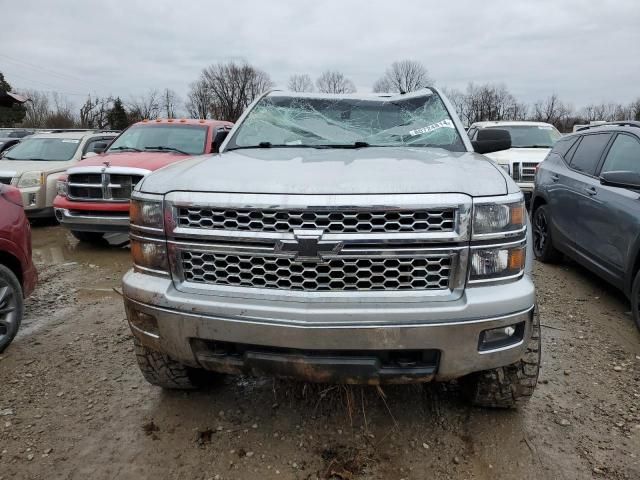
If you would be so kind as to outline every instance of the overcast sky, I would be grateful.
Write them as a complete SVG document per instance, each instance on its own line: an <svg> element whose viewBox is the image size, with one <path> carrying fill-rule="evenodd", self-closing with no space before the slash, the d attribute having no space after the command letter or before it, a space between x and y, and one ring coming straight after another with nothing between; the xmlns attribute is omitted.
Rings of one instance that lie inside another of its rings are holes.
<svg viewBox="0 0 640 480"><path fill-rule="evenodd" d="M204 66L220 61L244 59L269 73L278 86L284 87L292 73L308 73L314 78L325 69L339 69L354 81L359 91L370 91L373 83L393 60L411 59L423 62L438 86L464 88L468 82L502 82L522 101L532 102L554 92L577 107L594 102L627 102L640 97L640 0L432 1L312 0L245 0L211 1L182 0L126 1L63 0L55 2L27 0L5 1L1 5L0 70L15 89L28 88L63 92L78 103L89 93L127 97L152 89L172 88L183 97Z"/></svg>

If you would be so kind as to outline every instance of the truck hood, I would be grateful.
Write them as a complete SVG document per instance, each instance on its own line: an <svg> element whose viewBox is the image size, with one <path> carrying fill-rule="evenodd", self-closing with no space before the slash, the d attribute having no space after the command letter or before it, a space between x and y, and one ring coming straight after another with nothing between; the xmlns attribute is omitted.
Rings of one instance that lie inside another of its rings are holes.
<svg viewBox="0 0 640 480"><path fill-rule="evenodd" d="M220 154L196 157L180 164L169 166L146 177L139 188L144 192L163 194L173 191L195 191L241 193L302 194L372 194L395 193L460 193L476 196L502 195L507 193L509 180L494 163L475 153L454 153L442 149L380 147L360 149L330 149L292 148L252 149L231 151Z"/></svg>
<svg viewBox="0 0 640 480"><path fill-rule="evenodd" d="M190 158L189 156L173 152L166 152L148 151L146 152L129 152L107 153L93 156L78 162L72 166L77 167L86 167L95 166L104 167L107 161L111 167L126 167L139 168L153 171L171 164L180 161Z"/></svg>
<svg viewBox="0 0 640 480"><path fill-rule="evenodd" d="M0 176L5 177L13 177L29 171L38 171L48 173L63 171L72 166L76 165L77 162L72 160L68 161L55 161L5 160L0 160Z"/></svg>
<svg viewBox="0 0 640 480"><path fill-rule="evenodd" d="M511 164L515 162L525 162L538 163L544 160L552 148L510 148L512 149L485 154L486 156L500 164Z"/></svg>

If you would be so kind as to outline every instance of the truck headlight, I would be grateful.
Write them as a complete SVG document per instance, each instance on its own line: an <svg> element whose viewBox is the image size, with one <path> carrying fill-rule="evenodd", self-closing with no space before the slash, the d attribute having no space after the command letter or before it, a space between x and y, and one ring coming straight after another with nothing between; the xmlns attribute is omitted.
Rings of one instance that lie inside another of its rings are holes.
<svg viewBox="0 0 640 480"><path fill-rule="evenodd" d="M163 219L163 205L161 200L152 200L132 199L130 206L130 220L132 225L146 228L163 229L164 224Z"/></svg>
<svg viewBox="0 0 640 480"><path fill-rule="evenodd" d="M34 187L42 185L45 183L45 177L43 172L37 171L32 171L30 172L26 172L21 175L18 181L17 185L19 188L23 188Z"/></svg>
<svg viewBox="0 0 640 480"><path fill-rule="evenodd" d="M472 250L470 262L470 282L479 282L497 280L518 277L524 272L526 256L525 244L519 244L514 246L503 246L488 248L481 248Z"/></svg>
<svg viewBox="0 0 640 480"><path fill-rule="evenodd" d="M524 200L520 194L519 200L506 203L480 203L474 205L473 224L473 238L478 239L495 238L523 232L526 227L526 210Z"/></svg>
<svg viewBox="0 0 640 480"><path fill-rule="evenodd" d="M164 241L159 240L147 239L140 237L132 236L130 240L130 245L133 262L135 266L154 271L161 274L167 274L169 269L166 245Z"/></svg>
<svg viewBox="0 0 640 480"><path fill-rule="evenodd" d="M65 179L58 179L56 182L56 189L57 195L61 196L62 197L67 197L68 193L68 181Z"/></svg>

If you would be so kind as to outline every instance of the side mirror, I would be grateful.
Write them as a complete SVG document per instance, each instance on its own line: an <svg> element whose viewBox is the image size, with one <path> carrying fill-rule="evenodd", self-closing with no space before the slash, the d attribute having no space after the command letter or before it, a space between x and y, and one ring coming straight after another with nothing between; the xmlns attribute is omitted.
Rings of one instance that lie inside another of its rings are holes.
<svg viewBox="0 0 640 480"><path fill-rule="evenodd" d="M600 183L603 185L624 188L638 190L640 189L640 174L629 171L611 171L607 172L603 172L600 177Z"/></svg>
<svg viewBox="0 0 640 480"><path fill-rule="evenodd" d="M107 148L108 146L109 145L105 142L97 142L95 143L94 143L92 151L97 154L103 153Z"/></svg>
<svg viewBox="0 0 640 480"><path fill-rule="evenodd" d="M509 131L501 129L487 128L483 129L479 129L476 135L476 140L471 143L475 152L482 154L490 153L503 150L507 150L511 148L511 137Z"/></svg>
<svg viewBox="0 0 640 480"><path fill-rule="evenodd" d="M214 153L218 153L220 148L220 147L228 135L230 131L225 129L221 129L216 132L216 133L212 143L212 152Z"/></svg>

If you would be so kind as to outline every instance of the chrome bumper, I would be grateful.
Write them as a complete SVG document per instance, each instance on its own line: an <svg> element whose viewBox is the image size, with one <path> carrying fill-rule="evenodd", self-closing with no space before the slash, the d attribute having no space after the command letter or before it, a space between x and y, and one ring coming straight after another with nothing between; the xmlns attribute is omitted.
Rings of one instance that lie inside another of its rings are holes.
<svg viewBox="0 0 640 480"><path fill-rule="evenodd" d="M74 213L67 209L55 208L55 216L62 225L71 230L79 231L102 232L121 232L126 233L129 229L129 216L109 216L87 215Z"/></svg>
<svg viewBox="0 0 640 480"><path fill-rule="evenodd" d="M437 369L432 378L436 380L449 380L477 371L499 367L515 362L522 357L531 334L531 322L535 300L534 286L529 276L509 284L468 288L459 300L448 302L421 302L389 303L384 301L363 303L301 302L263 302L238 296L206 295L176 291L171 280L130 271L123 280L125 303L133 334L149 347L166 353L179 361L191 366L206 366L194 351L194 340L212 341L307 351L367 351L436 350L440 353ZM522 339L506 347L480 351L480 334L485 330L522 323L526 323ZM134 312L142 312L154 318L157 325L155 332L148 331L131 321Z"/></svg>

